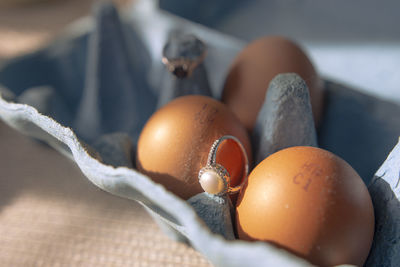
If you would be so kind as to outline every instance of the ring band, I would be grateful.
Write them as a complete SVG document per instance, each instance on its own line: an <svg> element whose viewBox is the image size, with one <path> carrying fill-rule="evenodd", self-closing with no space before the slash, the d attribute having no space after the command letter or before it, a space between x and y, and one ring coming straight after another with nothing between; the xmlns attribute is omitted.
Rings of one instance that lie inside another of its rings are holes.
<svg viewBox="0 0 400 267"><path fill-rule="evenodd" d="M215 141L211 147L208 157L207 164L206 166L200 169L198 176L199 182L205 192L211 194L220 196L226 194L226 193L231 194L238 192L246 181L249 169L248 158L245 150L240 140L233 136L229 135L225 135ZM216 162L216 156L218 149L220 145L223 141L229 139L235 141L238 145L242 152L244 159L244 172L241 183L234 187L230 187L231 178L229 172L225 168L225 167L217 163Z"/></svg>

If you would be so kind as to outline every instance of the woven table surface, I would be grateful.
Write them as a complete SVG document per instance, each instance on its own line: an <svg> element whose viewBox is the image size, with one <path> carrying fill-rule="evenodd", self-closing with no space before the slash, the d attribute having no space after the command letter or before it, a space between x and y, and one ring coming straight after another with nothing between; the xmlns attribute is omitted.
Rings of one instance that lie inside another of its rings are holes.
<svg viewBox="0 0 400 267"><path fill-rule="evenodd" d="M146 212L136 202L116 197L97 188L84 177L75 163L45 145L23 136L0 121L0 266L209 266L208 262L197 252L186 245L172 241L162 233Z"/></svg>

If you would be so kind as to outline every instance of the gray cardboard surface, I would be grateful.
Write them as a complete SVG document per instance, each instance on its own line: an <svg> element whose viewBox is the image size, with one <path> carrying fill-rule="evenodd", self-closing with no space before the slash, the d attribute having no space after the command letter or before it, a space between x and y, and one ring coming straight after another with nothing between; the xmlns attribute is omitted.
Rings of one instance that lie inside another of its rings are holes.
<svg viewBox="0 0 400 267"><path fill-rule="evenodd" d="M301 77L294 73L279 74L271 81L265 97L264 103L259 113L252 135L252 144L255 155L256 165L270 155L282 149L293 146L317 146L317 139L313 116L312 112L308 87Z"/></svg>
<svg viewBox="0 0 400 267"><path fill-rule="evenodd" d="M184 240L206 256L215 266L310 266L307 262L285 251L263 242L248 242L224 239L221 235L213 233L204 221L196 213L193 207L134 169L120 166L128 166L135 148L135 142L143 124L155 108L157 96L163 88L166 71L160 60L162 47L170 32L177 29L195 34L208 44L208 55L204 62L213 96L219 98L226 73L232 60L244 43L237 40L157 10L138 7L120 17L110 5L106 4L98 9L94 22L88 31L77 35L70 32L63 38L43 50L12 60L0 68L0 80L2 96L0 100L0 118L9 125L30 136L44 141L74 160L88 179L104 191L140 202L167 231L178 240ZM336 153L350 163L360 173L367 185L400 135L400 109L398 105L369 96L331 82L326 82L327 93L324 119L318 133L318 141L321 147ZM383 166L386 171L379 171L371 184L370 189L377 215L377 228L373 249L366 266L382 265L395 267L399 254L396 250L399 215L398 196L398 163L399 154L395 151ZM55 92L48 93L49 89L36 89L47 101L32 102L31 88L53 88ZM61 101L68 116L59 118L51 101ZM81 123L83 114L87 114L96 125L87 133L84 128L89 124ZM108 47L117 54L115 62L103 59L114 60L109 54ZM87 151L92 149L100 156L94 158ZM118 53L125 49L130 56L126 57ZM122 74L122 79L115 78L116 74ZM131 105L128 112L122 107ZM148 111L136 113L144 107ZM138 76L137 67L143 67ZM28 103L37 108L24 104L17 101ZM123 132L127 135L120 135L115 133ZM117 158L113 153L117 153L121 158ZM124 120L132 124L125 125ZM115 45L113 39L119 41Z"/></svg>

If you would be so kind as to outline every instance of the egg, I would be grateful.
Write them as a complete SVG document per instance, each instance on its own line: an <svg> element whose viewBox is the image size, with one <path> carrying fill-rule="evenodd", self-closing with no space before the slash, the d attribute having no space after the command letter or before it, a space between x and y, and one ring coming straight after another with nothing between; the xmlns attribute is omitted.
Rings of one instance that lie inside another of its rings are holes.
<svg viewBox="0 0 400 267"><path fill-rule="evenodd" d="M272 36L259 39L251 43L240 52L232 64L225 82L222 94L222 100L237 116L250 132L254 127L258 113L262 106L270 82L277 74L284 73L297 73L306 83L309 89L313 114L317 126L322 116L323 98L322 82L308 57L296 43L282 37L276 36Z"/></svg>
<svg viewBox="0 0 400 267"><path fill-rule="evenodd" d="M239 139L245 149L251 161L251 148L249 138L246 130L235 115L222 103L207 96L191 95L177 98L166 105L153 114L142 130L138 141L136 163L138 170L147 175L154 181L161 184L166 188L183 199L187 199L203 191L198 180L199 170L206 165L209 152L214 141L225 135L232 135ZM216 154L216 162L224 166L232 177L232 185L240 183L244 167L244 157L238 145L229 139L222 142Z"/></svg>
<svg viewBox="0 0 400 267"><path fill-rule="evenodd" d="M236 225L239 238L245 240L257 240L270 242L308 260L312 263L321 266L332 266L340 264L351 264L362 266L368 255L372 242L374 231L374 213L371 199L368 190L360 177L350 165L337 156L325 150L313 147L292 147L276 152L258 164L250 174L246 184L240 193L236 208Z"/></svg>

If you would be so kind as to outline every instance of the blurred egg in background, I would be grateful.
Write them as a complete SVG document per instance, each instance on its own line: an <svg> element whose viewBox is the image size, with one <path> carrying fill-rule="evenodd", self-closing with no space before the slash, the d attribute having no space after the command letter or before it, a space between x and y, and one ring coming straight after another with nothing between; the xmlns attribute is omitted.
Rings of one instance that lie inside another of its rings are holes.
<svg viewBox="0 0 400 267"><path fill-rule="evenodd" d="M323 84L311 62L307 56L297 44L281 36L268 36L253 41L244 48L235 59L230 69L226 79L222 95L222 101L234 112L249 131L252 131L261 108L270 82L277 75L283 73L296 73L305 81L309 89L312 108L316 126L322 117L323 99Z"/></svg>

